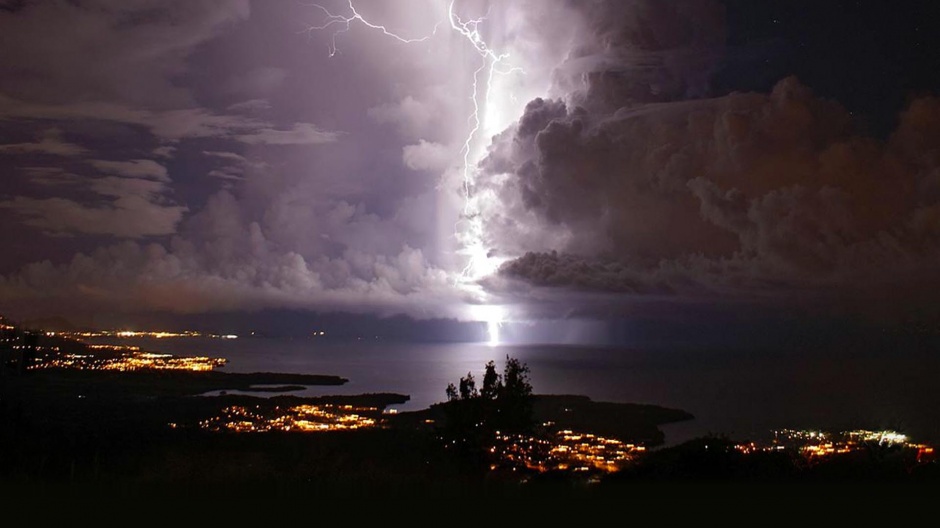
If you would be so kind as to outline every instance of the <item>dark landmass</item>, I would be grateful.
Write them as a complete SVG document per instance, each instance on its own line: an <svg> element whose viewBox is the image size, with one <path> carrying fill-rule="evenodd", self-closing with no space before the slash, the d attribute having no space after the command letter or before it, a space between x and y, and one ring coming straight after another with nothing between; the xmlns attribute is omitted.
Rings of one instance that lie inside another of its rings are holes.
<svg viewBox="0 0 940 528"><path fill-rule="evenodd" d="M648 446L658 446L664 442L664 433L657 427L660 425L694 419L693 415L685 411L652 405L628 403L595 402L586 396L578 395L539 395L534 402L534 414L537 422L553 422L556 428L590 432Z"/></svg>
<svg viewBox="0 0 940 528"><path fill-rule="evenodd" d="M436 425L444 418L442 402L420 411L384 415L385 408L408 401L408 395L386 393L311 397L283 396L264 398L248 395L195 396L209 390L245 388L282 379L302 380L307 384L322 377L301 375L200 373L173 371L141 372L77 371L50 368L0 380L0 453L0 474L3 482L59 483L188 484L248 487L263 482L308 482L335 478L334 472L344 474L341 480L350 485L358 479L391 486L396 478L429 478L429 486L446 471L458 482L470 478L434 436ZM788 481L844 479L938 482L940 471L936 463L914 466L903 451L882 448L809 466L789 452L742 455L729 438L713 437L652 451L634 466L603 478L601 489L649 481ZM533 405L537 420L558 429L572 429L653 446L663 439L657 425L693 418L684 411L648 405L595 402L580 395L535 395ZM329 404L371 408L371 415L385 420L388 428L320 433L269 432L258 434L212 433L193 426L229 406L249 407L263 413L276 408ZM297 465L279 462L282 448L291 450L293 457L313 457L319 462ZM558 475L530 475L528 483L549 482ZM508 482L497 485L476 474L484 488L516 486ZM578 488L579 479L567 474L568 486ZM407 460L416 465L406 470L398 466ZM240 456L252 458L252 464L240 464ZM338 453L347 444L351 451ZM361 465L373 468L364 474ZM223 460L233 461L226 470Z"/></svg>
<svg viewBox="0 0 940 528"><path fill-rule="evenodd" d="M385 414L387 407L408 401L408 396L390 393L304 397L285 395L266 398L241 394L197 396L210 391L237 390L278 383L338 384L346 380L337 377L270 373L247 374L166 370L121 372L94 370L41 369L0 379L0 453L0 482L17 485L102 485L127 490L156 487L210 489L297 486L338 490L351 486L394 493L399 483L427 487L427 492L448 493L446 483L453 482L452 492L470 486L478 491L517 487L518 478L495 483L493 478L467 471L437 438L435 431L442 418L443 403L422 411ZM536 420L554 423L555 429L582 428L625 440L652 444L663 439L656 425L692 417L682 411L654 406L595 402L586 397L538 395L534 398ZM249 434L206 431L197 424L220 415L225 408L241 407L263 416L300 405L355 406L358 413L383 421L385 428L305 434L279 431Z"/></svg>
<svg viewBox="0 0 940 528"><path fill-rule="evenodd" d="M337 500L400 500L409 504L487 504L557 521L564 518L583 522L596 513L618 508L622 515L632 515L646 504L657 504L656 514L667 514L678 504L709 508L744 498L768 511L790 507L780 494L798 493L804 506L821 497L832 502L833 491L851 491L853 505L864 498L877 499L883 508L889 496L915 501L939 488L940 465L934 460L922 464L909 450L873 444L860 451L811 461L791 450L743 454L732 439L710 436L667 448L653 449L619 472L582 474L568 471L490 471L465 462L438 435L447 403L436 404L425 410L392 414L385 409L409 400L407 395L385 393L319 397L235 395L198 396L211 391L261 391L313 385L340 385L348 381L338 376L267 373L196 372L177 370L103 371L50 368L0 374L0 493L9 498L73 498L97 505L150 503L154 500L210 500L217 505L259 504L260 499L272 499L275 510L291 503L316 506L318 515L329 514ZM534 395L532 416L543 428L580 431L653 447L663 444L659 425L694 418L682 410L649 405L596 402L581 395ZM284 409L305 406L353 406L358 413L382 423L380 427L322 432L273 430L257 433L210 430L200 425L231 408L243 408L259 416L277 416Z"/></svg>
<svg viewBox="0 0 940 528"><path fill-rule="evenodd" d="M664 433L657 427L664 424L692 419L693 415L681 410L650 405L591 401L589 397L581 395L533 395L533 419L538 424L550 424L550 430L575 430L618 439L622 441L653 447L664 443ZM393 424L418 426L430 419L435 425L446 421L446 401L431 406L424 410L402 413L391 418Z"/></svg>
<svg viewBox="0 0 940 528"><path fill-rule="evenodd" d="M249 389L236 389L244 392L259 393L271 393L294 392L307 389L307 386L301 385L278 385L276 386L262 386L264 387L253 386ZM220 395L224 395L226 391L223 390Z"/></svg>

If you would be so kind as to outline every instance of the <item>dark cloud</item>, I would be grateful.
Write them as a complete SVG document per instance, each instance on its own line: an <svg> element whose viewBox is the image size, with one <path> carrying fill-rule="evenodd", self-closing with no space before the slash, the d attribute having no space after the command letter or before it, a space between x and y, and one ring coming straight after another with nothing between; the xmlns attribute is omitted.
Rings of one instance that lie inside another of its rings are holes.
<svg viewBox="0 0 940 528"><path fill-rule="evenodd" d="M627 3L608 1L571 3L584 25L574 42L566 60L555 69L555 79L561 93L570 95L578 104L595 109L615 110L621 106L639 103L662 102L703 96L707 91L710 78L720 62L726 38L724 7L720 2L708 0L683 0L668 2L638 0Z"/></svg>
<svg viewBox="0 0 940 528"><path fill-rule="evenodd" d="M224 83L232 93L240 95L251 96L263 96L273 93L283 85L289 73L285 68L267 66L257 68L236 76ZM248 109L247 103L241 103L240 106L235 106L235 109ZM257 98L249 101L259 101Z"/></svg>
<svg viewBox="0 0 940 528"><path fill-rule="evenodd" d="M172 234L188 208L175 203L170 197L171 188L165 167L151 160L108 161L104 160L89 160L88 164L100 174L78 175L57 167L28 167L23 170L31 182L41 186L41 196L14 196L0 201L0 207L16 214L24 224L53 235L87 234L131 238ZM84 194L88 199L77 198Z"/></svg>
<svg viewBox="0 0 940 528"><path fill-rule="evenodd" d="M70 199L57 197L41 199L18 196L10 200L0 202L0 209L8 209L21 217L24 224L50 234L76 234L109 235L119 237L135 238L173 233L187 208L176 205L166 205L153 201L157 190L139 184L132 187L109 187L106 193L115 199L106 205L88 205ZM100 181L104 186L108 181Z"/></svg>
<svg viewBox="0 0 940 528"><path fill-rule="evenodd" d="M58 121L66 124L86 120L106 121L142 127L161 140L172 141L195 138L232 138L251 144L310 144L334 141L336 137L335 133L324 131L309 123L294 123L288 128L279 128L272 122L241 114L219 114L205 108L195 107L157 112L109 102L96 102L47 105L18 100L0 94L0 120L37 120Z"/></svg>
<svg viewBox="0 0 940 528"><path fill-rule="evenodd" d="M935 126L940 100L930 97L915 98L900 115L898 127L885 141L865 135L850 112L835 101L819 97L794 77L781 79L769 93L736 93L705 99L707 82L720 61L725 29L720 4L704 2L640 3L627 10L602 1L581 7L587 29L581 43L556 70L556 91L566 97L532 100L516 123L495 138L481 167L487 176L482 186L499 198L486 212L486 230L497 253L522 256L503 265L501 274L539 286L641 295L710 296L785 300L788 296L837 298L865 290L871 300L900 285L899 276L931 276L938 254L938 131Z"/></svg>
<svg viewBox="0 0 940 528"><path fill-rule="evenodd" d="M529 125L543 118L544 103L533 103L514 134L505 137L513 146L495 148L487 167L512 167L512 174L499 188L507 207L519 202L535 218L532 224L514 226L516 230L558 230L571 233L557 246L586 260L579 265L574 256L529 255L506 266L504 271L543 284L563 284L618 289L640 282L651 288L667 268L715 288L730 286L740 290L797 284L885 280L910 268L930 269L938 251L936 232L936 136L928 117L937 111L938 99L916 100L902 116L900 126L886 143L852 134L849 116L833 103L817 99L795 79L785 79L769 94L736 94L716 99L661 105L597 116L576 109L547 122L534 135ZM610 270L594 258L616 258L629 280L612 282ZM503 232L507 240L520 240L514 232ZM496 216L493 225L509 225Z"/></svg>
<svg viewBox="0 0 940 528"><path fill-rule="evenodd" d="M8 51L0 65L0 92L21 100L36 100L48 103L62 103L93 100L115 100L158 108L192 102L186 90L174 84L173 78L184 71L186 56L195 47L249 16L249 0L210 0L205 2L142 0L123 2L92 0L77 2L53 0L25 3L15 10L0 14L0 48Z"/></svg>

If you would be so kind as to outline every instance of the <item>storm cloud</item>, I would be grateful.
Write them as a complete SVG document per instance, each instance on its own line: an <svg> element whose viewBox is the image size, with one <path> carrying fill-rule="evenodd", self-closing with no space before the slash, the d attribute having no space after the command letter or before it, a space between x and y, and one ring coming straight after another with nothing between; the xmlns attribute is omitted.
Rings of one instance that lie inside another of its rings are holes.
<svg viewBox="0 0 940 528"><path fill-rule="evenodd" d="M497 198L485 219L490 244L502 255L522 255L502 265L501 275L538 286L606 292L728 298L784 298L797 292L842 298L861 291L882 295L901 284L903 277L933 275L938 255L937 223L940 132L936 127L940 100L930 96L913 99L899 115L896 129L885 139L866 134L853 115L836 101L820 97L796 77L781 78L768 93L736 92L707 98L709 80L721 55L723 28L720 5L706 2L638 2L633 10L620 10L621 18L612 16L612 4L595 3L585 7L586 39L556 70L556 91L564 97L532 99L517 122L495 138L481 167L486 176L481 187Z"/></svg>
<svg viewBox="0 0 940 528"><path fill-rule="evenodd" d="M938 255L937 234L937 139L940 133L935 127L940 101L932 97L914 100L901 116L898 128L884 141L855 133L850 115L835 102L820 99L793 77L780 81L769 94L743 93L714 98L622 107L612 113L596 113L558 101L532 101L517 126L498 139L484 165L502 204L488 220L495 245L527 255L504 265L503 273L539 284L633 291L702 291L752 293L797 286L853 286L858 280L891 282L896 275L933 269Z"/></svg>
<svg viewBox="0 0 940 528"><path fill-rule="evenodd" d="M441 119L449 113L424 103L437 117L414 128L393 111L367 114L368 108L408 108L409 95L378 90L362 104L353 96L345 106L357 110L324 117L332 126L315 124L323 108L306 109L311 89L328 89L316 69L340 66L302 30L318 13L310 6L270 6L223 0L192 5L187 2L23 2L0 12L0 44L19 52L6 56L0 65L0 154L9 184L0 197L0 214L16 229L6 230L4 246L29 248L23 252L41 257L32 262L10 257L0 284L4 307L11 315L32 316L55 312L121 312L162 311L185 313L234 309L251 311L271 307L443 315L460 303L451 278L441 268L434 244L439 232L426 215L436 215L435 176L423 184L407 175L412 171L437 171L445 165ZM360 115L376 128L395 121L421 133L383 145L370 137L388 132L353 133ZM278 46L259 54L232 55L240 40ZM71 256L56 248L81 247ZM377 76L363 83L381 87ZM389 147L399 153L382 159ZM390 171L379 168L391 160Z"/></svg>
<svg viewBox="0 0 940 528"><path fill-rule="evenodd" d="M351 17L347 1L325 2L325 10L304 3L63 1L10 3L0 10L0 47L17 50L0 60L0 169L7 184L0 194L1 244L10 251L0 265L0 297L11 316L45 315L62 310L185 313L282 308L468 317L467 304L533 305L526 313L550 317L603 296L591 313L622 313L626 304L646 300L757 299L770 305L799 295L844 298L847 291L899 291L898 278L933 277L940 248L940 100L930 95L909 98L889 134L870 134L856 113L798 76L779 75L763 90L730 90L727 69L743 52L730 45L726 2L698 0L455 2L462 21L485 17L477 26L490 49L508 56L490 76L486 55L448 23L448 2L355 2L357 13L415 41L407 44L356 20L325 27L331 13ZM481 252L504 263L496 275L467 280L466 226L478 221ZM538 304L548 298L563 306L553 312Z"/></svg>

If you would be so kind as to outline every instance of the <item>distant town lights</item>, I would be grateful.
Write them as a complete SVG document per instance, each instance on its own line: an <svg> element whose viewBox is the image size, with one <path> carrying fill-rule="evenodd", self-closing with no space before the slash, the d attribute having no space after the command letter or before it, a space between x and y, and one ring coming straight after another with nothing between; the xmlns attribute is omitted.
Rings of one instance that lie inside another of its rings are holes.
<svg viewBox="0 0 940 528"><path fill-rule="evenodd" d="M104 331L62 332L47 332L46 335L53 336L57 335L69 338L92 338L109 337L132 338L154 338L158 339L171 338L180 338L203 337L218 339L237 339L239 335L233 334L208 334L192 331L175 332L163 331L142 331L122 330L118 331L110 330Z"/></svg>

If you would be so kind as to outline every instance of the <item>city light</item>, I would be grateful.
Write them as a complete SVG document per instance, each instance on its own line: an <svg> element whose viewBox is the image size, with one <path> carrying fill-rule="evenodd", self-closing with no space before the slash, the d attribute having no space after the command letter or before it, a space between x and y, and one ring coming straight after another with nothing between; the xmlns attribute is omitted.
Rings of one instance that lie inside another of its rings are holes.
<svg viewBox="0 0 940 528"><path fill-rule="evenodd" d="M77 331L71 332L59 331L60 332L49 331L44 334L50 337L60 337L76 339L83 338L98 338L107 337L130 338L150 338L159 339L182 338L203 338L226 339L237 339L239 335L233 334L217 334L192 331L175 332L169 331L145 331L123 330L105 330L101 331Z"/></svg>
<svg viewBox="0 0 940 528"><path fill-rule="evenodd" d="M27 368L32 369L51 369L55 368L81 370L109 370L120 371L165 370L209 371L224 366L227 360L220 358L215 358L199 356L189 357L181 357L168 354L162 354L143 352L136 348L126 348L109 345L100 345L96 348L116 351L114 355L108 356L89 354L64 353L40 356Z"/></svg>
<svg viewBox="0 0 940 528"><path fill-rule="evenodd" d="M371 407L358 407L350 405L334 405L330 404L316 405L305 404L284 408L277 406L269 410L257 405L251 408L243 406L229 406L224 408L219 415L199 422L200 428L215 432L257 433L274 431L317 432L371 428L384 425L384 422L370 416L379 413L378 409Z"/></svg>
<svg viewBox="0 0 940 528"><path fill-rule="evenodd" d="M490 465L491 470L523 468L540 472L556 470L582 472L598 472L609 473L618 471L647 450L644 446L588 433L575 432L571 430L560 430L541 437L523 435L504 435L497 433L496 442L490 452L496 457L497 461Z"/></svg>

